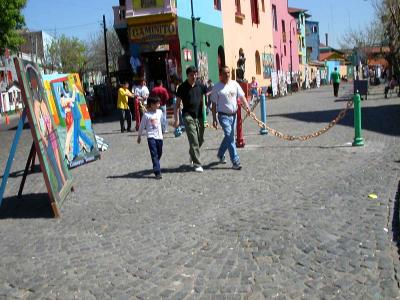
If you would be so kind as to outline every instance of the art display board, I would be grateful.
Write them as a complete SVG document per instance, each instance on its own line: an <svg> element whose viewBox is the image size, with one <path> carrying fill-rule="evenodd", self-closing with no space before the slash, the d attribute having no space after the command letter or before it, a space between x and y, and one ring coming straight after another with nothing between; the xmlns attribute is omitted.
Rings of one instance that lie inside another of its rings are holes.
<svg viewBox="0 0 400 300"><path fill-rule="evenodd" d="M32 134L35 150L40 163L41 170L43 174L51 205L55 216L59 216L59 209L72 189L72 179L69 173L66 163L64 159L52 114L45 90L44 90L42 77L36 64L16 57L14 61L25 107L26 113Z"/></svg>
<svg viewBox="0 0 400 300"><path fill-rule="evenodd" d="M96 140L91 121L83 89L78 74L54 74L43 76L45 89L60 140L63 157L69 168L72 168L96 160L100 158L100 154L98 150Z"/></svg>

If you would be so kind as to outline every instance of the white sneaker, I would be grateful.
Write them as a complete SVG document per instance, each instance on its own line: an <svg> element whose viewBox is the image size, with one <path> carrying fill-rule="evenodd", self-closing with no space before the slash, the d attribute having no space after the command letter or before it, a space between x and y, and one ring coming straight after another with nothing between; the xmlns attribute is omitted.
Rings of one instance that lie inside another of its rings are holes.
<svg viewBox="0 0 400 300"><path fill-rule="evenodd" d="M202 173L203 171L203 170L202 166L195 166L195 170L194 168L195 172L197 172Z"/></svg>

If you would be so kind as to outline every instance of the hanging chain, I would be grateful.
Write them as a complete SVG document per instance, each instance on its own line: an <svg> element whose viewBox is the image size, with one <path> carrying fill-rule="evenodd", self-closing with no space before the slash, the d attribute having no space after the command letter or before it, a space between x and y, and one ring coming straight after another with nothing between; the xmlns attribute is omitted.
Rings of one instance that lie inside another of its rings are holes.
<svg viewBox="0 0 400 300"><path fill-rule="evenodd" d="M342 119L344 118L346 114L348 109L352 107L353 103L353 99L352 98L347 101L346 106L342 111L340 111L336 118L331 121L328 125L321 129L308 135L296 136L285 134L268 126L256 117L256 115L251 111L242 106L242 107L252 119L256 121L259 127L267 129L269 133L277 137L285 140L292 141L296 140L305 141L319 136L325 133L335 125Z"/></svg>

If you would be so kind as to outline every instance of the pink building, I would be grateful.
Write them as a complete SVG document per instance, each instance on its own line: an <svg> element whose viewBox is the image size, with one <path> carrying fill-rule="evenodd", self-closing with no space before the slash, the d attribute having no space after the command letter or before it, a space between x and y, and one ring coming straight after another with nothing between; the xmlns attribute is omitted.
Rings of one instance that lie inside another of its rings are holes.
<svg viewBox="0 0 400 300"><path fill-rule="evenodd" d="M283 0L270 0L271 5L272 27L273 35L274 53L275 57L274 62L275 66L275 70L285 73L290 71L291 57L292 59L292 67L293 72L299 71L298 48L296 25L296 20L288 12L288 2Z"/></svg>
<svg viewBox="0 0 400 300"><path fill-rule="evenodd" d="M231 69L232 79L240 79L237 75L240 53L245 57L245 63L244 80L250 82L253 76L255 77L260 86L266 86L270 84L271 80L271 72L273 69L273 43L269 0L235 0L234 5L232 0L222 0L222 17L224 32L225 62Z"/></svg>

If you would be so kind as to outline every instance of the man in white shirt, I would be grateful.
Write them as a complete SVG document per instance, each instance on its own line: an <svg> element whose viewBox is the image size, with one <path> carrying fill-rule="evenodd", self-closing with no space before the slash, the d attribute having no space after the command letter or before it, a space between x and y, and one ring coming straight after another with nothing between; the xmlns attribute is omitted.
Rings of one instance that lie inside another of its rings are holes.
<svg viewBox="0 0 400 300"><path fill-rule="evenodd" d="M147 99L149 96L149 91L146 85L146 80L142 79L144 80L141 80L140 86L138 86L136 87L134 92L137 96L139 101L141 101L143 105L146 105Z"/></svg>
<svg viewBox="0 0 400 300"><path fill-rule="evenodd" d="M235 134L236 114L238 107L237 102L238 98L244 106L250 111L250 109L244 93L241 87L236 81L230 80L230 68L225 66L220 69L220 81L213 88L210 97L212 104L213 126L216 128L219 122L224 132L224 137L219 148L217 155L220 163L226 163L225 156L226 149L228 150L232 164L233 164L232 168L239 171L241 168L240 159L236 149L235 138ZM217 112L218 114L218 122L217 119Z"/></svg>

